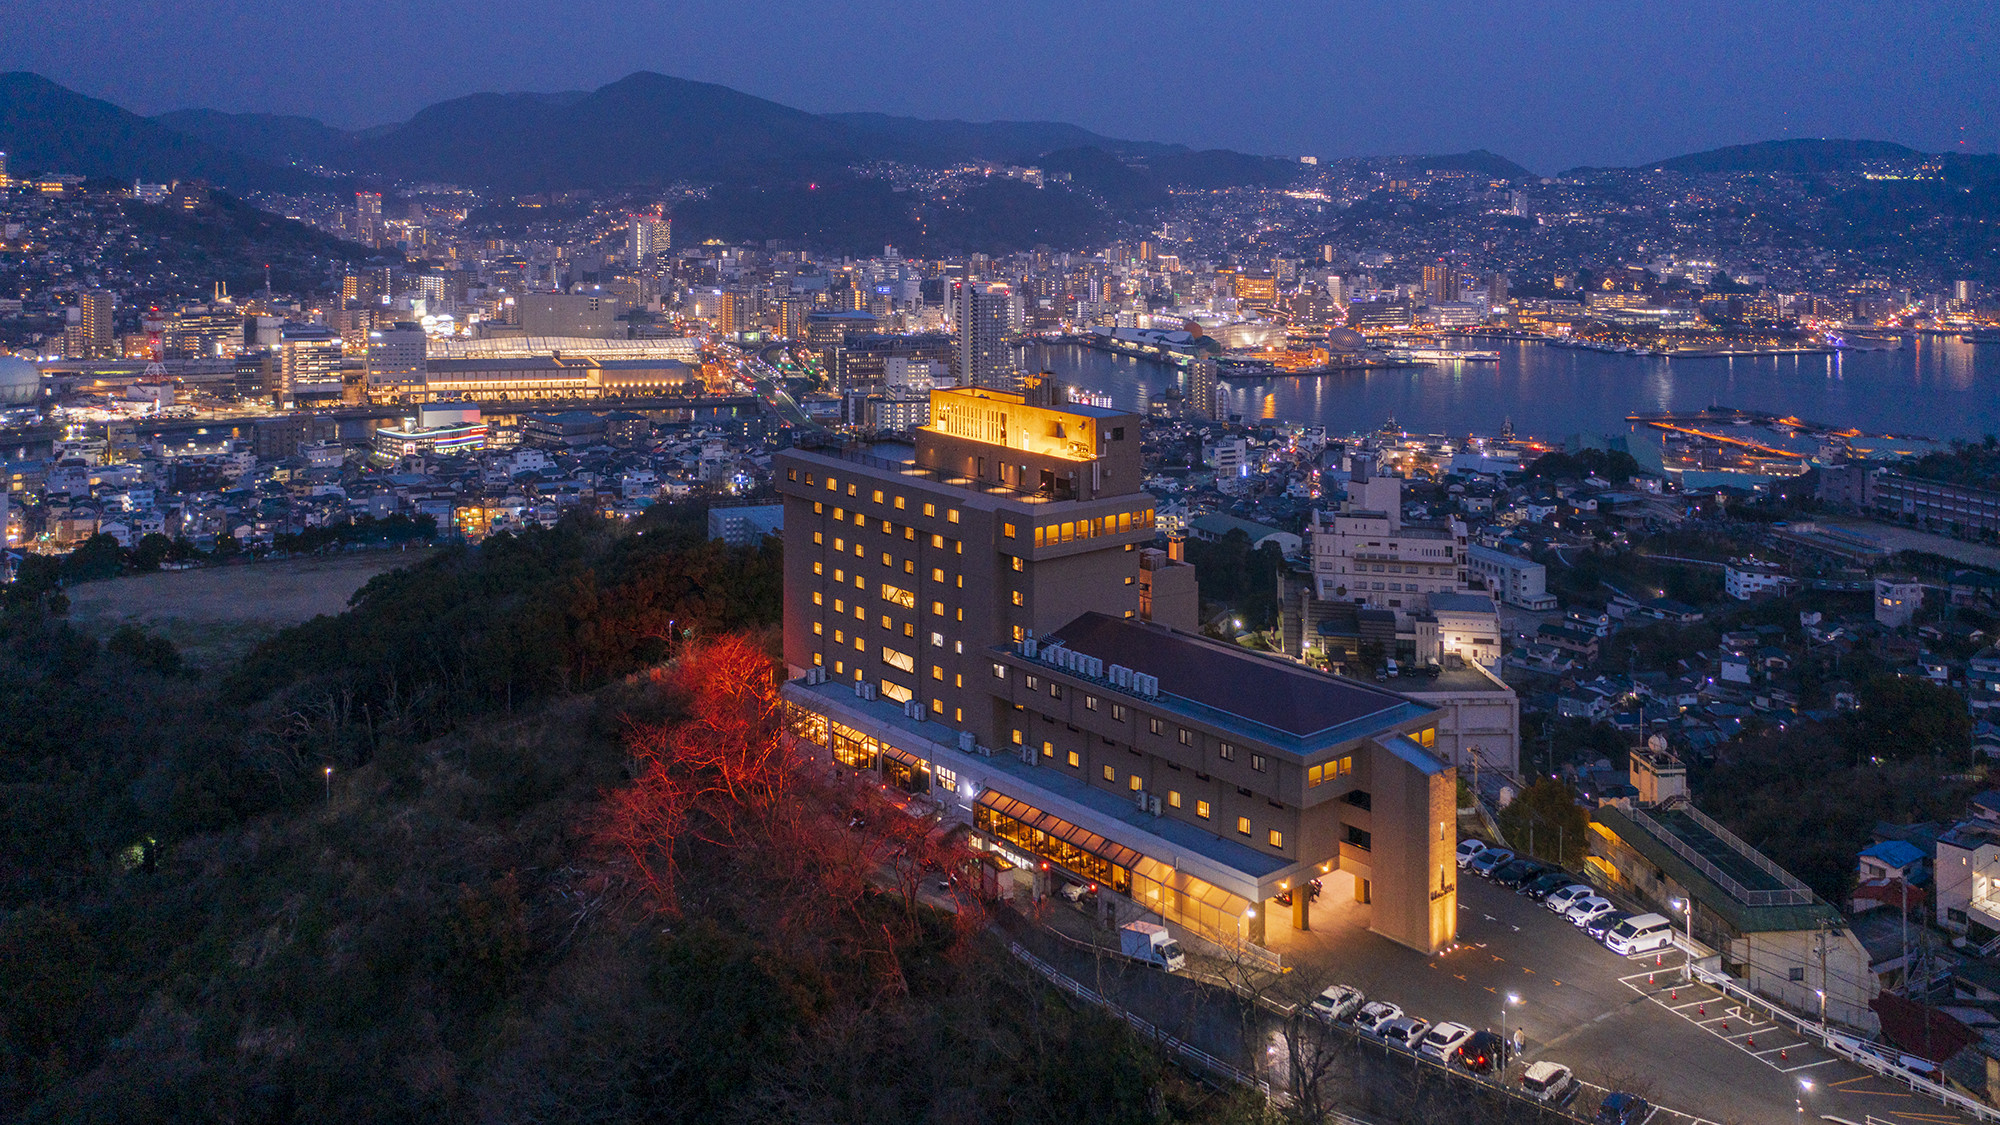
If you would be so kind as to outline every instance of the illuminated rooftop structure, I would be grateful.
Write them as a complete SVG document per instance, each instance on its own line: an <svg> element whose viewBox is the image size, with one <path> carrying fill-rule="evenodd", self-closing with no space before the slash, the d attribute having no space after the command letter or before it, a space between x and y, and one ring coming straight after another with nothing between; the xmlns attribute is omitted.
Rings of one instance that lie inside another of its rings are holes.
<svg viewBox="0 0 2000 1125"><path fill-rule="evenodd" d="M1078 404L1055 405L1032 402L1027 395L978 387L933 390L929 424L916 430L916 464L996 484L1018 491L1049 495L1059 499L1084 499L1129 493L1138 490L1142 475L1139 444L1140 416L1126 411Z"/></svg>

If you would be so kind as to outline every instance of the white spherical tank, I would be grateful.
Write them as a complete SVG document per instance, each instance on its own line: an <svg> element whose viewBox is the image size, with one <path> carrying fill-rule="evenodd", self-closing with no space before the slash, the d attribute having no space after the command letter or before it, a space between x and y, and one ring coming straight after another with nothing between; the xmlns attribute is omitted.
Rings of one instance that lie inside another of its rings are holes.
<svg viewBox="0 0 2000 1125"><path fill-rule="evenodd" d="M10 406L25 405L33 402L40 388L40 375L38 369L30 362L17 356L0 355L0 406Z"/></svg>

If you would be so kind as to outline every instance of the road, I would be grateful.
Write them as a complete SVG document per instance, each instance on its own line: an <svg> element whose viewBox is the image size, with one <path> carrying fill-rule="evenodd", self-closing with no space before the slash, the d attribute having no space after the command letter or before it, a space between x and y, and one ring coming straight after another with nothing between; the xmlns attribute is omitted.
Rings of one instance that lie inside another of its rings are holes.
<svg viewBox="0 0 2000 1125"><path fill-rule="evenodd" d="M785 389L775 369L768 358L772 352L784 350L785 345L772 345L745 357L751 373L753 389L757 396L786 422L800 429L819 429L818 425L810 420Z"/></svg>
<svg viewBox="0 0 2000 1125"><path fill-rule="evenodd" d="M1623 960L1537 903L1469 874L1459 880L1459 947L1431 957L1366 931L1367 907L1352 903L1351 880L1331 876L1314 908L1311 933L1289 930L1271 936L1293 970L1284 987L1300 994L1333 983L1352 983L1371 997L1401 1004L1417 1017L1499 1029L1523 1031L1527 1045L1510 1078L1525 1064L1546 1059L1571 1066L1579 1078L1604 1088L1627 1090L1694 1117L1711 1122L1796 1122L1802 1093L1807 1112L1862 1120L1867 1116L1939 1123L1963 1120L1930 1101L1832 1056L1781 1025L1746 1017L1706 989L1682 986L1678 951Z"/></svg>

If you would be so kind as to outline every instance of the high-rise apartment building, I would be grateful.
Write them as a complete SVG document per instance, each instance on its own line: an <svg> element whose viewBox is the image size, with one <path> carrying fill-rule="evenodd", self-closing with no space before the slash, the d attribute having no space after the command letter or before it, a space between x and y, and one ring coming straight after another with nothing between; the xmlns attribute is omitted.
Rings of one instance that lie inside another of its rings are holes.
<svg viewBox="0 0 2000 1125"><path fill-rule="evenodd" d="M627 264L636 268L646 265L657 255L668 254L671 250L671 219L662 217L656 208L650 211L635 213L629 216L627 247Z"/></svg>
<svg viewBox="0 0 2000 1125"><path fill-rule="evenodd" d="M1423 272L1423 283L1426 296L1433 302L1454 302L1459 300L1460 280L1456 270L1448 263L1440 261L1434 264L1425 266Z"/></svg>
<svg viewBox="0 0 2000 1125"><path fill-rule="evenodd" d="M355 221L356 241L368 246L379 246L382 229L382 200L379 192L356 192Z"/></svg>
<svg viewBox="0 0 2000 1125"><path fill-rule="evenodd" d="M954 282L950 294L950 308L956 345L952 375L960 387L983 387L1010 391L1015 389L1018 379L1011 352L1006 343L1013 311L1012 293L1007 285Z"/></svg>
<svg viewBox="0 0 2000 1125"><path fill-rule="evenodd" d="M101 290L86 290L78 294L78 320L65 329L65 354L73 358L95 359L115 357L116 343L113 332L116 298L112 292Z"/></svg>
<svg viewBox="0 0 2000 1125"><path fill-rule="evenodd" d="M833 447L786 449L775 461L784 511L786 697L798 731L825 765L866 772L910 791L936 793L950 818L971 824L977 845L1007 859L1044 894L1061 874L1123 896L1191 936L1265 955L1272 915L1309 929L1312 913L1306 881L1323 878L1365 904L1374 930L1429 953L1455 937L1456 772L1432 753L1438 711L1401 695L1190 634L1192 575L1177 561L1153 551L1153 500L1141 487L1140 416L1116 410L1032 402L1024 395L967 385L936 392L907 462Z"/></svg>

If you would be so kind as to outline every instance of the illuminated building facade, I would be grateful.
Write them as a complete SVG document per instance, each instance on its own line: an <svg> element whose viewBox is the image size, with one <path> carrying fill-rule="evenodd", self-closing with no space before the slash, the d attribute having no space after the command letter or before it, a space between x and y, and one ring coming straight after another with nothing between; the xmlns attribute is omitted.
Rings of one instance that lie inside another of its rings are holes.
<svg viewBox="0 0 2000 1125"><path fill-rule="evenodd" d="M915 454L905 462L833 448L787 449L775 461L784 504L786 696L806 737L842 766L877 770L909 790L935 790L989 848L1102 885L1200 937L1267 955L1277 895L1339 871L1381 934L1429 952L1455 937L1456 772L1434 755L1436 709L1393 693L1147 621L1140 564L1155 534L1152 498L1141 489L1140 417L1114 409L1030 403L1025 395L963 387L932 392L930 423L915 432ZM1294 894L1293 926L1308 928L1310 895Z"/></svg>

